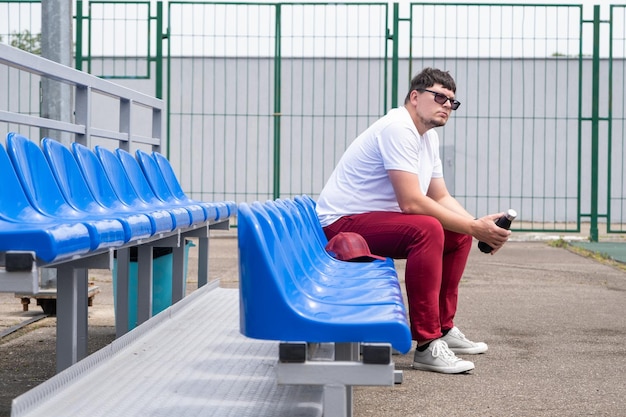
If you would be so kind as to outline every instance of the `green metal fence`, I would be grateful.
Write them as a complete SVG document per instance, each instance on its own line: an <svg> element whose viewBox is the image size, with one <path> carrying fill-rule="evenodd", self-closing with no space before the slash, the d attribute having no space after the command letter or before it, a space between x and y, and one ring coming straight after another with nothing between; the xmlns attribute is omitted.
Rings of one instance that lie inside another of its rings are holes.
<svg viewBox="0 0 626 417"><path fill-rule="evenodd" d="M601 233L624 233L626 225L624 170L626 14L624 5L585 7L578 5L452 3L252 3L160 1L77 1L76 6L76 66L167 100L168 154L187 191L195 198L246 201L303 194L317 196L345 148L365 127L404 99L409 78L425 66L436 66L450 71L457 81L457 96L463 104L440 133L446 180L453 193L476 215L515 207L520 213L517 231L578 232L588 227L593 240ZM7 32L0 19L0 34Z"/></svg>
<svg viewBox="0 0 626 417"><path fill-rule="evenodd" d="M0 0L0 41L9 45L38 54L41 52L41 7L40 0Z"/></svg>
<svg viewBox="0 0 626 417"><path fill-rule="evenodd" d="M200 196L210 199L215 192L237 200L263 199L304 192L313 194L319 191L338 157L351 139L373 119L384 112L388 102L386 91L387 4L247 4L170 2L168 10L168 82L169 130L172 143L170 156L183 171L187 190L209 192ZM360 24L349 24L354 14Z"/></svg>
<svg viewBox="0 0 626 417"><path fill-rule="evenodd" d="M607 119L609 123L607 137L608 141L607 146L607 233L622 233L626 232L626 120L626 92L624 87L626 83L626 69L623 65L619 66L613 64L619 60L623 61L626 56L626 5L611 5L610 10L610 52L608 80L608 101Z"/></svg>
<svg viewBox="0 0 626 417"><path fill-rule="evenodd" d="M464 104L442 131L443 159L456 170L454 177L448 179L450 187L472 212L483 214L512 207L517 209L523 222L516 226L529 231L552 230L558 233L580 229L580 165L574 162L580 153L581 131L579 121L583 72L582 63L582 6L505 5L421 3L411 5L410 24L410 63L407 78L417 69L428 65L449 69L456 77L458 84L457 96ZM438 30L432 16L445 16L446 30Z"/></svg>

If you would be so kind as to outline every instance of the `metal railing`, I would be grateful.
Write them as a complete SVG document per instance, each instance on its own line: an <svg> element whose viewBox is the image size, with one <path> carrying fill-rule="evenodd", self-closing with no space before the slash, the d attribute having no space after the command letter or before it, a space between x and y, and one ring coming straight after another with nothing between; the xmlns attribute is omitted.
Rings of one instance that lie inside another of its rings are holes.
<svg viewBox="0 0 626 417"><path fill-rule="evenodd" d="M94 140L101 139L112 140L116 142L113 146L128 150L135 148L140 145L149 145L151 149L159 150L161 143L163 102L155 98L45 59L0 43L0 64L5 65L9 80L11 70L28 73L40 77L44 77L73 87L75 104L74 121L69 122L0 109L0 122L6 122L8 131L11 124L29 126L71 133L74 137L74 141L91 147ZM110 116L117 116L117 120L112 120ZM110 109L105 110L107 103ZM36 136L30 139L40 139Z"/></svg>

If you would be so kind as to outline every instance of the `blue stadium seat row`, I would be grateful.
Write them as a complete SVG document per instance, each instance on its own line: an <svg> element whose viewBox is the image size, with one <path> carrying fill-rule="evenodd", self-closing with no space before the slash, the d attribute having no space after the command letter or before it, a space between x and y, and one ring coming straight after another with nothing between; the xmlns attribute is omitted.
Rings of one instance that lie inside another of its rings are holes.
<svg viewBox="0 0 626 417"><path fill-rule="evenodd" d="M264 340L349 343L390 343L396 350L405 353L411 349L411 337L401 290L392 260L357 263L340 261L330 256L325 249L326 239L315 214L314 200L302 195L294 200L284 199L262 203L241 203L238 208L238 232L240 291L240 332L246 336Z"/></svg>
<svg viewBox="0 0 626 417"><path fill-rule="evenodd" d="M151 154L138 150L135 156L121 149L111 151L98 146L93 150L77 143L72 144L71 149L50 138L43 138L41 146L18 133L8 133L5 149L0 144L0 174L4 181L0 193L0 252L15 250L35 252L37 258L46 263L74 257L97 250L118 247L175 230L228 219L237 210L234 202L211 203L195 201L187 197L166 158L157 152Z"/></svg>

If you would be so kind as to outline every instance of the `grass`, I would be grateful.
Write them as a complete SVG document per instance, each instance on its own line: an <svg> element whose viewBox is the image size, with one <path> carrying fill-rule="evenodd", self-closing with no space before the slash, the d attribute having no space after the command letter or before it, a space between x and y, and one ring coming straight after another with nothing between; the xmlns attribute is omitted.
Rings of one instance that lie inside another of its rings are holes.
<svg viewBox="0 0 626 417"><path fill-rule="evenodd" d="M589 250L576 246L572 245L562 238L548 241L549 246L557 248L563 248L584 257L589 258L605 265L611 266L622 271L626 272L626 264L617 261L612 258L607 254L593 251Z"/></svg>

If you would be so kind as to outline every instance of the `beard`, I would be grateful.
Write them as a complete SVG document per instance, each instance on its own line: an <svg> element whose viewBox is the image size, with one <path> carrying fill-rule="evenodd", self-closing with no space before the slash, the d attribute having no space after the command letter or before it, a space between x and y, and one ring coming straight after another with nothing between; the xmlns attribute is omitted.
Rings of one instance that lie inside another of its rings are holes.
<svg viewBox="0 0 626 417"><path fill-rule="evenodd" d="M443 120L440 118L436 118L438 119L432 119L431 121L431 125L434 127L441 127L445 125L447 121L448 120Z"/></svg>
<svg viewBox="0 0 626 417"><path fill-rule="evenodd" d="M425 119L424 122L425 125L430 127L431 128L441 127L445 125L447 121L447 118L439 117L432 117L429 119Z"/></svg>

